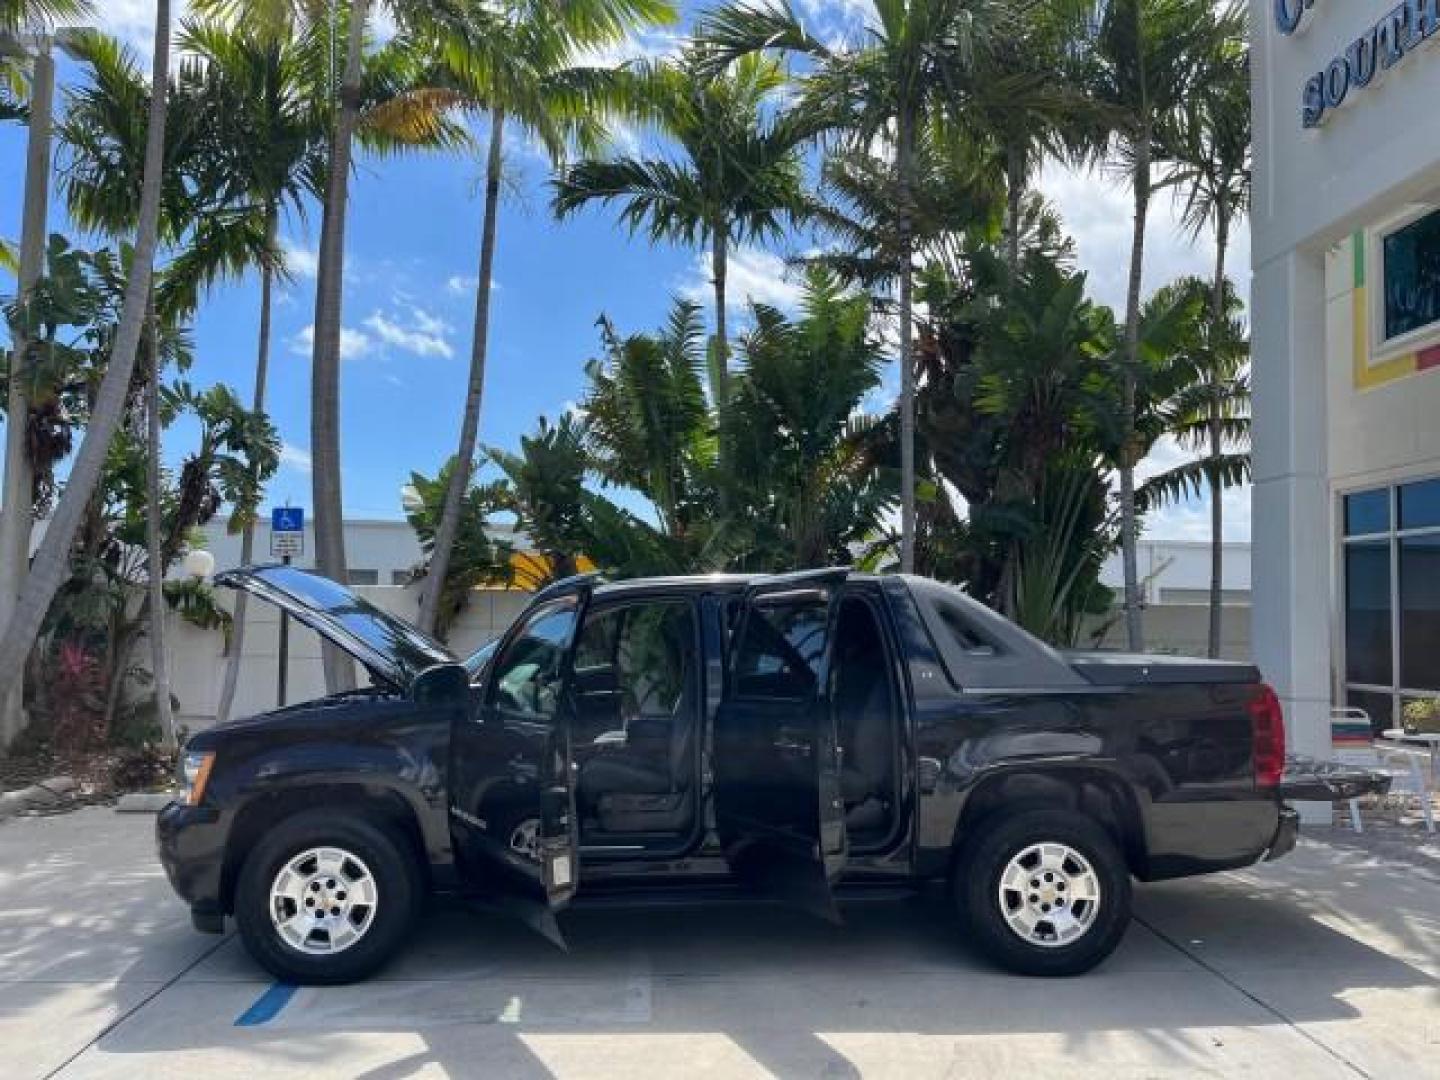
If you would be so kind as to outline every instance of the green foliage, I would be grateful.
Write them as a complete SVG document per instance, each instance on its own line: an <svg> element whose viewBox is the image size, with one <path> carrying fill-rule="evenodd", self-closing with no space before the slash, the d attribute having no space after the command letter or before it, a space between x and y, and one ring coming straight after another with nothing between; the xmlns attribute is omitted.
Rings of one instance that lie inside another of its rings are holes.
<svg viewBox="0 0 1440 1080"><path fill-rule="evenodd" d="M444 581L436 626L436 634L444 641L454 621L465 608L471 591L482 586L509 586L515 577L511 559L515 551L510 544L492 538L485 527L493 513L508 508L509 501L502 484L492 483L484 485L471 485L466 491L462 505L460 524ZM446 494L457 462L452 457L433 480L413 471L409 482L419 497L419 506L407 513L407 519L417 535L426 559L414 569L416 580L426 577Z"/></svg>
<svg viewBox="0 0 1440 1080"><path fill-rule="evenodd" d="M178 614L184 621L204 630L218 630L223 634L227 650L233 628L233 619L230 612L218 604L214 591L203 581L191 578L163 582L163 593L167 607Z"/></svg>

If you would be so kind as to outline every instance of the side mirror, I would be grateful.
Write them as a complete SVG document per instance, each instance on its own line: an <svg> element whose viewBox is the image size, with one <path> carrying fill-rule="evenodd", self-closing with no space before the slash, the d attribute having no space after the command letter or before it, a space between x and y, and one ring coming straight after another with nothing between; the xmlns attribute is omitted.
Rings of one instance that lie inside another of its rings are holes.
<svg viewBox="0 0 1440 1080"><path fill-rule="evenodd" d="M442 663L426 668L412 683L410 695L413 701L423 704L464 701L469 693L469 676L464 666L456 663Z"/></svg>

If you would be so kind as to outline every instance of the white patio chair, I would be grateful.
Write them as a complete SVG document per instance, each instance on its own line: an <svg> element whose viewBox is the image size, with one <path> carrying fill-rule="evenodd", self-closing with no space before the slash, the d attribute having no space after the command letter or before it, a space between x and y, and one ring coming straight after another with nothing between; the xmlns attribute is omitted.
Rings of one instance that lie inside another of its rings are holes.
<svg viewBox="0 0 1440 1080"><path fill-rule="evenodd" d="M1392 778L1391 793L1413 793L1419 796L1423 818L1428 832L1437 832L1432 803L1432 783L1429 752L1423 748L1405 746L1374 739L1371 718L1366 710L1355 707L1338 707L1331 710L1332 750L1335 759L1351 764L1374 769ZM1358 798L1346 800L1352 826L1357 833L1363 833L1363 823Z"/></svg>

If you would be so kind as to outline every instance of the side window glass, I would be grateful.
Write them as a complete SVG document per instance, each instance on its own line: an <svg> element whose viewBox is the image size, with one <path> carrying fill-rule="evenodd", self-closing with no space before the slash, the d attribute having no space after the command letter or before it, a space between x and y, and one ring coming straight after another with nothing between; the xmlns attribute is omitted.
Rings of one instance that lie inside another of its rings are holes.
<svg viewBox="0 0 1440 1080"><path fill-rule="evenodd" d="M519 635L512 640L497 662L492 703L505 710L543 720L553 718L558 707L564 661L572 636L576 615L574 601L543 609L532 616Z"/></svg>
<svg viewBox="0 0 1440 1080"><path fill-rule="evenodd" d="M619 646L617 667L627 715L643 717L670 717L680 707L686 684L694 642L689 604L665 603L630 608Z"/></svg>
<svg viewBox="0 0 1440 1080"><path fill-rule="evenodd" d="M734 674L736 695L740 697L798 699L810 697L816 690L826 646L828 605L819 597L813 600L778 603L757 603L744 623L743 637L738 646Z"/></svg>

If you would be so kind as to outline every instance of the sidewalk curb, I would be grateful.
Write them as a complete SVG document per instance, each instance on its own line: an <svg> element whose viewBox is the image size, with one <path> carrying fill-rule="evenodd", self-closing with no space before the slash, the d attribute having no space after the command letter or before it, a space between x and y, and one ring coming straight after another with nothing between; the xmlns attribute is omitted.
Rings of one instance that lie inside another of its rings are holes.
<svg viewBox="0 0 1440 1080"><path fill-rule="evenodd" d="M130 793L120 796L114 809L118 813L131 813L136 814L157 813L176 799L173 793Z"/></svg>
<svg viewBox="0 0 1440 1080"><path fill-rule="evenodd" d="M30 809L54 807L68 801L79 785L72 777L58 776L25 788L0 793L0 821Z"/></svg>

